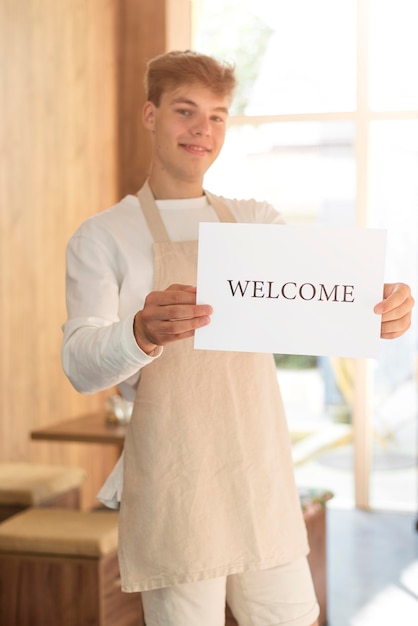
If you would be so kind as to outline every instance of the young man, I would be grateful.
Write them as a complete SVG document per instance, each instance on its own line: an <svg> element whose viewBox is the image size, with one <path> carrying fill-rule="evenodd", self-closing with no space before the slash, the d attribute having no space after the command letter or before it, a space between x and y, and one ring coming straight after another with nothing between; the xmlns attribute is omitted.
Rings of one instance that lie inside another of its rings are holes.
<svg viewBox="0 0 418 626"><path fill-rule="evenodd" d="M307 625L317 624L318 608L306 559L308 548L305 529L293 476L290 444L273 359L270 355L193 350L194 329L210 323L211 304L197 305L195 292L198 225L200 221L282 222L281 218L269 204L252 201L226 200L203 191L203 176L221 151L235 80L233 70L211 58L191 52L173 52L153 59L148 66L146 81L148 99L144 107L143 120L152 137L153 151L148 180L137 196L127 196L114 207L85 221L70 241L67 254L67 295L68 319L64 326L63 366L77 390L90 393L116 385L127 400L135 400L123 457L102 490L102 498L120 500L120 567L124 591L141 591L147 626L224 626L226 599L240 626ZM409 327L413 302L407 285L385 285L385 298L374 310L382 316L382 337L398 337Z"/></svg>

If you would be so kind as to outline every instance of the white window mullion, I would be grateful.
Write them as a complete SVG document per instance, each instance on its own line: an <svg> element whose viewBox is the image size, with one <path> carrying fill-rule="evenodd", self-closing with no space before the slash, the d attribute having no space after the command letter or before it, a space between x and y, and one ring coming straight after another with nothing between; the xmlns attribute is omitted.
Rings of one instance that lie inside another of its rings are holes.
<svg viewBox="0 0 418 626"><path fill-rule="evenodd" d="M192 0L165 0L165 30L166 52L174 50L183 50L191 47L192 35Z"/></svg>
<svg viewBox="0 0 418 626"><path fill-rule="evenodd" d="M357 0L357 76L356 141L355 150L356 154L357 176L356 222L358 227L367 227L368 223L369 198L370 114L368 92L369 57L368 50L369 17L370 7L369 0ZM371 397L372 393L370 363L364 359L356 359L354 371L354 395L353 418L354 460L355 503L358 508L369 509L369 490L372 434L371 415Z"/></svg>

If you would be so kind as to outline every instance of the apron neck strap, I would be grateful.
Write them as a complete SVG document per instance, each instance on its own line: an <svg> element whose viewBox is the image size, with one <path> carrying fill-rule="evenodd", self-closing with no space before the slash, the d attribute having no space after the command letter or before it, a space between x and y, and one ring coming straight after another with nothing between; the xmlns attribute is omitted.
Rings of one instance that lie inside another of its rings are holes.
<svg viewBox="0 0 418 626"><path fill-rule="evenodd" d="M215 211L217 215L220 222L235 222L236 220L233 215L231 211L224 201L205 190L205 194L209 202Z"/></svg>
<svg viewBox="0 0 418 626"><path fill-rule="evenodd" d="M168 233L162 219L148 181L146 180L142 188L138 191L137 196L139 199L142 210L153 238L155 242L170 241Z"/></svg>
<svg viewBox="0 0 418 626"><path fill-rule="evenodd" d="M137 196L140 202L141 207L154 241L159 242L170 240L168 233L162 219L157 205L147 179L142 188L138 191ZM236 222L235 218L229 208L221 199L205 190L205 194L209 202L215 211L220 222Z"/></svg>

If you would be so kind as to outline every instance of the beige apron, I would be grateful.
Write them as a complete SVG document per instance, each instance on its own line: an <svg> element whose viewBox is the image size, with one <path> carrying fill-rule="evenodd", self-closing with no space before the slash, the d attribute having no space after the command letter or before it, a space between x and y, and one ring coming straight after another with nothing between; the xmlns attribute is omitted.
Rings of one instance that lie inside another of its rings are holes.
<svg viewBox="0 0 418 626"><path fill-rule="evenodd" d="M194 350L191 338L166 346L161 356L142 370L125 445L124 483L120 513L119 554L123 591L139 591L276 566L290 561L308 552L305 528L293 475L290 442L279 390L273 356L263 354ZM154 239L154 290L162 290L174 283L196 285L197 241L175 242L170 241L147 182L138 194L143 211ZM217 197L206 194L221 221L235 221L228 209Z"/></svg>

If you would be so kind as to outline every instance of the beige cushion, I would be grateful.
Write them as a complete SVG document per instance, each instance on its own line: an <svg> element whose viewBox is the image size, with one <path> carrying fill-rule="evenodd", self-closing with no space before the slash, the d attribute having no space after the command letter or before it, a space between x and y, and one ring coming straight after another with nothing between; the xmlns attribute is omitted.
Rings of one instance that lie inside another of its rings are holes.
<svg viewBox="0 0 418 626"><path fill-rule="evenodd" d="M0 504L31 506L38 505L47 500L81 485L86 477L86 472L82 469L65 466L50 465L33 463L0 463Z"/></svg>
<svg viewBox="0 0 418 626"><path fill-rule="evenodd" d="M0 552L15 553L28 553L96 557L108 554L117 549L118 539L118 511L82 511L67 509L43 508L30 508L8 519L0 524Z"/></svg>

